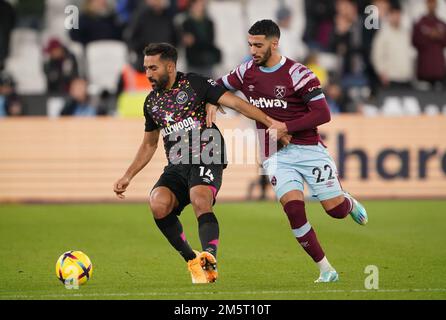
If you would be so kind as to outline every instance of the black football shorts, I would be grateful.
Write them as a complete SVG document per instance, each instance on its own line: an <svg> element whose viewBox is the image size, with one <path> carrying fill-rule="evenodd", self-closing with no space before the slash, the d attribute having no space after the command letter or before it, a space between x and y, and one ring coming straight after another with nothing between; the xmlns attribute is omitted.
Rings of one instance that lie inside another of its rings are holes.
<svg viewBox="0 0 446 320"><path fill-rule="evenodd" d="M192 165L188 164L169 164L164 169L164 171L155 185L152 190L161 186L166 187L171 190L176 197L180 205L174 210L175 214L180 215L182 211L190 202L190 189L195 186L200 185L208 185L213 193L214 197L214 205L216 200L216 196L221 186L224 166L223 164L211 164L207 165L203 164Z"/></svg>

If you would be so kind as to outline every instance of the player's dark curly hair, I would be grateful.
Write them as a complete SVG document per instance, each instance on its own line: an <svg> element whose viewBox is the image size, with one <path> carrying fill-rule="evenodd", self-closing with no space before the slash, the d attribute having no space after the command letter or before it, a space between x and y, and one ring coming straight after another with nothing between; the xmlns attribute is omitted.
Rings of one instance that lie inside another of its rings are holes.
<svg viewBox="0 0 446 320"><path fill-rule="evenodd" d="M266 20L262 20L258 21L252 25L248 32L251 35L263 35L267 38L275 37L280 38L280 30L278 26L274 21L265 19Z"/></svg>
<svg viewBox="0 0 446 320"><path fill-rule="evenodd" d="M167 43L150 43L150 44L146 46L143 52L145 56L152 56L160 54L160 58L163 60L167 60L172 61L175 63L177 62L178 55L177 51L175 47Z"/></svg>

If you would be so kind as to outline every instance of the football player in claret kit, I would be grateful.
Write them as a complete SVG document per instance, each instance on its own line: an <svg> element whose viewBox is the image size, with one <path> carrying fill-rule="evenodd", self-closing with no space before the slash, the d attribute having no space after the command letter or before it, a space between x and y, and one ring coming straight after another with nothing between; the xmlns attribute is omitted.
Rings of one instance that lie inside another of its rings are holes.
<svg viewBox="0 0 446 320"><path fill-rule="evenodd" d="M288 218L294 235L303 248L319 267L320 274L316 282L330 282L337 281L339 277L337 272L330 264L306 216L303 190L305 181L315 197L319 200L327 213L334 218L341 219L350 214L354 221L361 225L366 225L368 218L365 208L342 188L338 180L336 166L323 143L317 129L318 126L330 121L330 112L318 78L311 70L299 63L279 54L280 29L272 20L261 20L252 25L248 33L248 42L252 59L240 65L230 73L216 81L230 90L243 92L249 102L273 118L279 121L264 132L268 135L273 129L277 130L277 138L291 134L291 142L273 154L269 154L268 138L260 139L266 142L264 149L266 159L263 164L277 197L281 203ZM216 107L207 116L214 120ZM257 122L257 129L266 129L264 124Z"/></svg>
<svg viewBox="0 0 446 320"><path fill-rule="evenodd" d="M123 194L134 176L150 162L157 148L159 134L162 134L168 164L150 194L150 206L157 226L170 243L186 261L194 283L204 283L213 282L217 279L216 258L219 236L219 224L212 210L216 197L222 183L222 173L226 165L224 139L215 124L209 130L206 126L206 103L221 103L228 106L250 118L269 126L278 124L257 108L229 92L212 80L195 74L185 74L176 70L177 51L173 46L163 43L152 43L145 48L144 65L147 77L152 84L153 91L149 93L144 103L145 127L144 139L133 161L123 176L114 185L114 191L119 198L124 198ZM199 227L199 235L203 252L194 251L190 246L184 234L182 225L178 217L185 206L191 203L197 218Z"/></svg>

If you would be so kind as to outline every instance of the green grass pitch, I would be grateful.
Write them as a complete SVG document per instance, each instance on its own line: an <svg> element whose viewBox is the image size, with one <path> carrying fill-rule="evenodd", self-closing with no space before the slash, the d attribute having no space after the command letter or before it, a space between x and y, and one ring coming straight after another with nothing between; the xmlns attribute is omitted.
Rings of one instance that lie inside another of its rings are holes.
<svg viewBox="0 0 446 320"><path fill-rule="evenodd" d="M219 270L220 277L217 283L205 285L192 285L185 263L158 231L147 207L141 204L67 205L0 205L0 299L236 299L250 300L281 299L446 299L446 201L365 201L369 216L369 224L365 227L357 226L349 216L343 220L336 220L328 216L318 203L307 203L307 214L329 259L340 275L339 283L313 284L319 273L314 264L293 237L286 218L279 204L274 202L228 203L217 203L215 210L220 222ZM81 250L91 258L94 268L92 279L78 290L67 290L55 276L55 263L60 254L68 250ZM198 229L196 220L189 205L181 217L187 238L194 248L199 249ZM377 266L379 271L379 290L365 289L365 268L369 265Z"/></svg>

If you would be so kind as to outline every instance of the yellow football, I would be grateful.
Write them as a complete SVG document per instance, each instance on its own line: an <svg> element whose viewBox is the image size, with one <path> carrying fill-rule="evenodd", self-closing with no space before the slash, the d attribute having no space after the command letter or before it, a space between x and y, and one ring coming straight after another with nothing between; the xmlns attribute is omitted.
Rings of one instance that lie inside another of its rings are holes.
<svg viewBox="0 0 446 320"><path fill-rule="evenodd" d="M87 255L80 251L67 251L61 255L57 261L56 266L56 275L59 280L69 289L79 287L77 286L85 283L91 278L93 269L92 263Z"/></svg>

